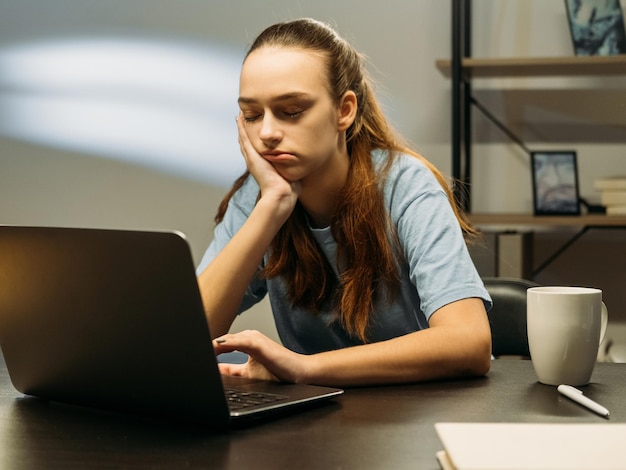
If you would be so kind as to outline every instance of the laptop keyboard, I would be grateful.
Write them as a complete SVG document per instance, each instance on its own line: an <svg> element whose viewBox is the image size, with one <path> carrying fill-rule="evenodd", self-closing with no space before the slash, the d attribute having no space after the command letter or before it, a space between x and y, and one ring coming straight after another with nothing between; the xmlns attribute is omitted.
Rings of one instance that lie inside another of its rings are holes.
<svg viewBox="0 0 626 470"><path fill-rule="evenodd" d="M234 411L238 411L243 409L276 403L287 399L286 396L262 392L251 392L234 389L225 389L225 393L229 408Z"/></svg>

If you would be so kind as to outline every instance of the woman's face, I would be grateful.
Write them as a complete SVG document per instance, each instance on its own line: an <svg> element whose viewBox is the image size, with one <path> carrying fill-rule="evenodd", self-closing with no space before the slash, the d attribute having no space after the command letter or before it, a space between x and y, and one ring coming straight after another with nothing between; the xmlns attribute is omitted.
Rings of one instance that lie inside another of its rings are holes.
<svg viewBox="0 0 626 470"><path fill-rule="evenodd" d="M329 93L325 65L321 55L303 49L279 47L263 47L251 53L244 62L241 73L239 105L245 121L246 130L254 148L288 181L302 181L308 178L324 178L330 175L337 177L336 170L347 166L347 151L342 132L344 127L339 118L339 106L333 102Z"/></svg>

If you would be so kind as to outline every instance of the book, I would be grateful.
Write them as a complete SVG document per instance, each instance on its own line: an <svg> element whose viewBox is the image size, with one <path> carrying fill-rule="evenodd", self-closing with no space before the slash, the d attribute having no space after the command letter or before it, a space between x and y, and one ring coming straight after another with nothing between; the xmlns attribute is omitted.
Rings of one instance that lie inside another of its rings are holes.
<svg viewBox="0 0 626 470"><path fill-rule="evenodd" d="M601 204L605 206L613 206L626 205L626 190L603 190L600 196Z"/></svg>
<svg viewBox="0 0 626 470"><path fill-rule="evenodd" d="M571 470L594 469L624 469L623 445L626 440L626 424L620 423L611 424L555 423L435 423L435 429L443 445L443 450L438 452L436 456L442 469L446 470L533 469L566 469Z"/></svg>
<svg viewBox="0 0 626 470"><path fill-rule="evenodd" d="M600 191L600 203L605 209L606 216L615 215L626 215L626 177L610 177L601 179L594 181L594 187Z"/></svg>
<svg viewBox="0 0 626 470"><path fill-rule="evenodd" d="M610 190L626 190L626 176L614 176L612 177L608 177L596 179L593 184L594 189L601 191Z"/></svg>
<svg viewBox="0 0 626 470"><path fill-rule="evenodd" d="M610 205L606 207L606 215L608 216L615 215L613 216L620 215L626 215L626 204L622 205Z"/></svg>

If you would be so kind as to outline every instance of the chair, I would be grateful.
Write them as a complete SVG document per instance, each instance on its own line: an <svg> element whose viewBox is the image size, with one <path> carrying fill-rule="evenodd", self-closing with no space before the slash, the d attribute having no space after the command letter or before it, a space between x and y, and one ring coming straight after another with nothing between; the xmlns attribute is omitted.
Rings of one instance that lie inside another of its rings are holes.
<svg viewBox="0 0 626 470"><path fill-rule="evenodd" d="M483 281L493 301L493 307L488 313L492 334L492 353L494 357L509 356L520 356L524 358L530 357L527 333L526 310L527 299L526 292L528 288L538 286L535 282L522 279L489 277L484 277Z"/></svg>

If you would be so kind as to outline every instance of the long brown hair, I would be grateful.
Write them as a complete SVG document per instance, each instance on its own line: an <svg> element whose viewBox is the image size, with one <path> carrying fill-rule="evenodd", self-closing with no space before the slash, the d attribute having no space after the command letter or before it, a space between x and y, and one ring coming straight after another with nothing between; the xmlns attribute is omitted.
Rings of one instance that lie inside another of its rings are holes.
<svg viewBox="0 0 626 470"><path fill-rule="evenodd" d="M374 95L370 81L364 72L363 57L330 26L312 19L301 19L270 26L257 37L250 48L246 57L255 50L267 46L276 46L303 49L319 53L326 63L329 92L336 105L347 91L353 91L357 97L357 115L346 134L350 166L346 184L337 198L337 204L331 222L331 231L337 243L337 261L341 272L339 280L308 229L305 211L299 202L272 242L263 275L269 278L279 276L286 280L288 299L294 307L300 307L317 313L330 303L343 327L354 337L366 343L368 322L376 301L381 298L390 299L397 293L400 283L398 262L401 257L394 229L391 225L384 201L382 187L395 154L408 153L423 161L433 173L447 193L464 234L475 234L473 229L455 202L451 189L443 176L432 164L400 142L397 136L390 127ZM215 220L218 224L224 217L230 198L243 184L249 173L245 172L235 183L220 205ZM373 149L387 150L390 155L382 171L376 172L371 156Z"/></svg>

